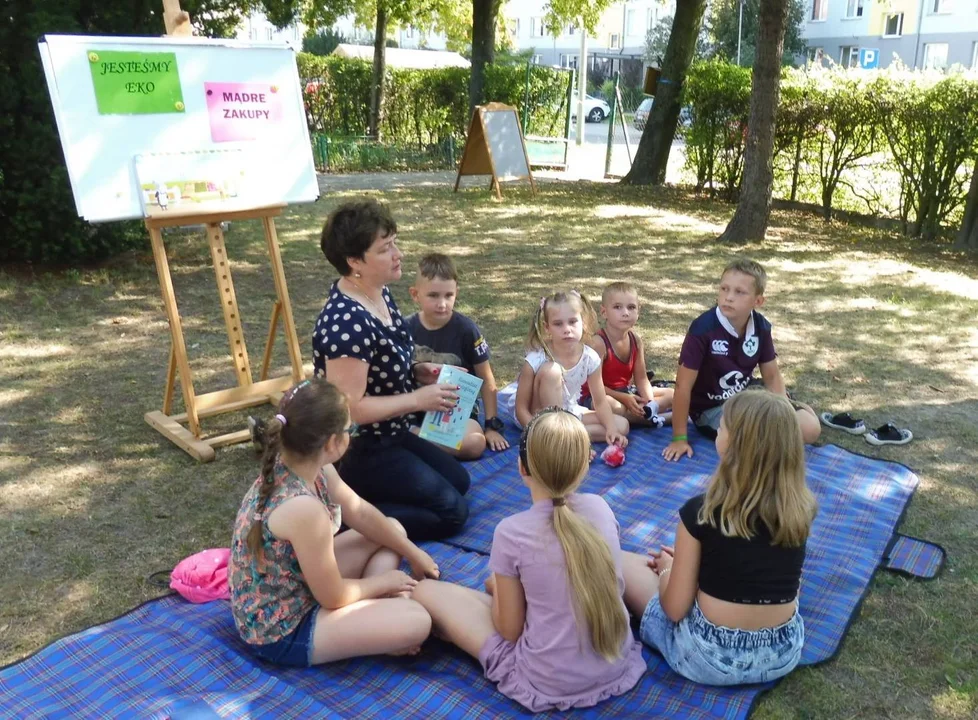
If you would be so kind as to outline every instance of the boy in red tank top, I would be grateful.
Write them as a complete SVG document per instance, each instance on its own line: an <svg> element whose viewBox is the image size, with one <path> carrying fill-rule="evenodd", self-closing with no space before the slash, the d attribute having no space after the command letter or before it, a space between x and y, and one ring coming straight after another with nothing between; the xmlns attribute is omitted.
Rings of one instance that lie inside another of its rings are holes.
<svg viewBox="0 0 978 720"><path fill-rule="evenodd" d="M660 426L669 418L662 415L671 411L673 390L665 388L653 388L648 378L642 340L632 329L637 324L640 308L637 291L629 282L614 282L603 290L600 313L606 325L588 343L598 354L602 361L602 378L613 411L634 423ZM582 390L581 404L587 406L590 401L590 395L586 386Z"/></svg>

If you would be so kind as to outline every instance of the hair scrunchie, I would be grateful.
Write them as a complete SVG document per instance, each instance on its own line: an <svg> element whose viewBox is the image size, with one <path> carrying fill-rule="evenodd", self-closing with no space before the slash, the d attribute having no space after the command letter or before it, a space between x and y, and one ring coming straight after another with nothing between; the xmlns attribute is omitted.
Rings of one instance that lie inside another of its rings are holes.
<svg viewBox="0 0 978 720"><path fill-rule="evenodd" d="M280 422L282 426L286 426L287 424L287 418L282 414L276 414L274 417Z"/></svg>

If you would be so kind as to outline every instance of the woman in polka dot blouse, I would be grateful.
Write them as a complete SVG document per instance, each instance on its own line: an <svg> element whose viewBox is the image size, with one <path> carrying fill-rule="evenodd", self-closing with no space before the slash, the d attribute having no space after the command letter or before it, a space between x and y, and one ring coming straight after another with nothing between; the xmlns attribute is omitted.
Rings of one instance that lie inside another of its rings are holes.
<svg viewBox="0 0 978 720"><path fill-rule="evenodd" d="M386 207L371 199L341 205L328 218L321 237L321 247L327 259L341 276L331 287L312 334L315 375L327 378L348 395L352 419L361 428L337 469L356 493L402 523L412 540L436 539L456 534L465 523L469 511L464 495L471 484L468 473L458 461L409 431L414 413L451 409L457 401L457 385L436 383L438 365L414 362L414 341L386 285L401 278L401 252L396 245L397 225Z"/></svg>

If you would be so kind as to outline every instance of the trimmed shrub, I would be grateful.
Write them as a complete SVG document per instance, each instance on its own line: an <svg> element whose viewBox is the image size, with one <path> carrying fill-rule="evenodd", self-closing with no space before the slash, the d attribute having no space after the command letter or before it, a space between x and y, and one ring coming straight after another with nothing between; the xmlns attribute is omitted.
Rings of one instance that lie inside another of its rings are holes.
<svg viewBox="0 0 978 720"><path fill-rule="evenodd" d="M469 125L468 100L469 70L464 68L425 70L388 69L385 75L385 96L381 126L381 138L385 143L414 145L418 147L443 144L450 138L458 142L463 141ZM370 62L333 56L321 57L300 53L298 57L300 77L304 85L307 116L311 132L335 136L363 136L368 128L372 71ZM529 88L527 93L526 66L515 64L494 64L486 68L486 100L515 106L522 116L525 105L528 111L528 134L554 135L562 130L566 103L567 73L541 66L531 66Z"/></svg>

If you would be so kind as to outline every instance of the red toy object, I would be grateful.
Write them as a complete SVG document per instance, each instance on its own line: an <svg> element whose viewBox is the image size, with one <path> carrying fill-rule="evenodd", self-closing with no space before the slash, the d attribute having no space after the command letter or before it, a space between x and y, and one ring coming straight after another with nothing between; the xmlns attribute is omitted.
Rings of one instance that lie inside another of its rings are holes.
<svg viewBox="0 0 978 720"><path fill-rule="evenodd" d="M601 458L609 467L620 467L625 461L625 454L623 448L615 444L613 445L609 445L601 454Z"/></svg>

